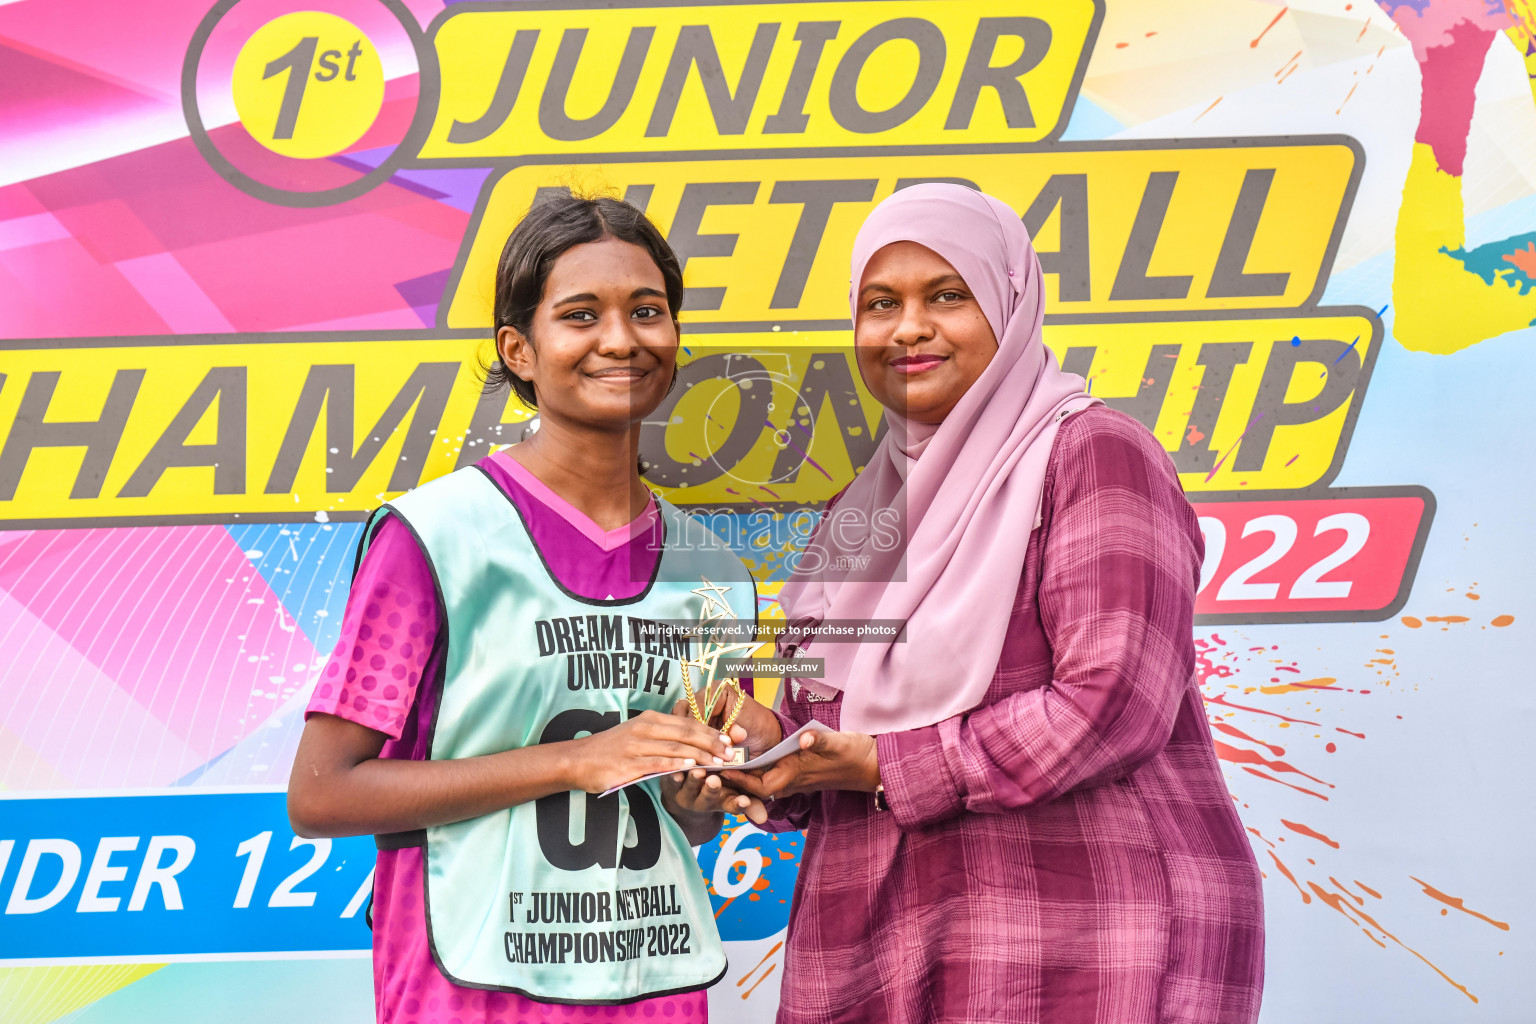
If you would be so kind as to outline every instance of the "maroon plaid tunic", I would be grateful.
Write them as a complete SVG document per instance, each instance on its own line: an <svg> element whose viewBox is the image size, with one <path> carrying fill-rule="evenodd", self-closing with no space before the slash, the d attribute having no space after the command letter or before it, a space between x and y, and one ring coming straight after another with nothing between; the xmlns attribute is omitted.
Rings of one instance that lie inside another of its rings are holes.
<svg viewBox="0 0 1536 1024"><path fill-rule="evenodd" d="M878 758L891 812L876 812L866 793L829 792L774 801L769 829L805 828L806 843L789 926L779 1022L1102 1024L1252 1022L1258 1016L1263 972L1261 878L1216 760L1196 678L1191 618L1203 547L1198 525L1165 452L1141 425L1121 414L1096 406L1063 422L1047 471L1041 525L1031 539L1000 665L981 707L933 726L877 737ZM841 700L815 701L793 686L784 711L796 726L813 717L837 727Z"/></svg>

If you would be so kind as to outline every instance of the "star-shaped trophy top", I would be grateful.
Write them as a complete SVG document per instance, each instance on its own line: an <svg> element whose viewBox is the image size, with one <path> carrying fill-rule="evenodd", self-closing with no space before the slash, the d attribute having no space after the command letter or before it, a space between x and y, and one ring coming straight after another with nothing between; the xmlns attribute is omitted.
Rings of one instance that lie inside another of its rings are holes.
<svg viewBox="0 0 1536 1024"><path fill-rule="evenodd" d="M713 610L718 609L722 614L731 610L724 597L732 588L728 586L721 586L713 583L706 578L701 576L702 587L690 591L704 600L704 614L708 615ZM718 614L709 617L719 617Z"/></svg>
<svg viewBox="0 0 1536 1024"><path fill-rule="evenodd" d="M714 702L711 698L719 695L711 693L720 659L742 652L753 652L759 645L755 638L750 642L722 643L711 639L712 632L711 625L723 619L733 617L733 611L723 597L733 588L716 584L701 576L702 586L691 591L702 599L699 623L700 652L698 657L682 659L683 665L698 668L704 677L705 707L712 707Z"/></svg>

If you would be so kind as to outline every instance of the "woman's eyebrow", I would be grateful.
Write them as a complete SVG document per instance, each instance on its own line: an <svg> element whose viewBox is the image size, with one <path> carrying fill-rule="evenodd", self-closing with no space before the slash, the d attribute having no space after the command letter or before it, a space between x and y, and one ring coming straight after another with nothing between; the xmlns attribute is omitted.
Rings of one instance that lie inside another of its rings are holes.
<svg viewBox="0 0 1536 1024"><path fill-rule="evenodd" d="M629 298L633 299L645 296L666 297L664 292L651 286L643 286L634 290Z"/></svg>
<svg viewBox="0 0 1536 1024"><path fill-rule="evenodd" d="M580 302L594 302L598 301L598 296L592 293L581 293L566 297L555 302L554 305L559 306L571 303Z"/></svg>
<svg viewBox="0 0 1536 1024"><path fill-rule="evenodd" d="M964 286L964 279L957 273L947 273L934 278L924 283L920 289L926 291L944 284L953 282ZM895 289L885 283L876 281L865 285L859 292L861 297L871 291L879 291L894 293Z"/></svg>

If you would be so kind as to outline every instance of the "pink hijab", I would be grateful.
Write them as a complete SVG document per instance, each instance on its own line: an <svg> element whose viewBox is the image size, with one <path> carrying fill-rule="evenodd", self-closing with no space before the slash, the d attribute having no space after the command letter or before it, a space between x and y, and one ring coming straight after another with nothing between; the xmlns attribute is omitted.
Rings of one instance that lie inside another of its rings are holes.
<svg viewBox="0 0 1536 1024"><path fill-rule="evenodd" d="M880 248L898 241L916 241L951 263L973 293L1000 343L992 361L942 424L920 424L887 409L888 430L870 461L829 514L839 517L839 529L822 528L779 598L788 620L906 620L905 641L822 642L813 652L826 660L826 677L800 684L823 696L842 690L841 726L847 730L882 733L931 725L980 705L998 665L1032 530L1038 523L1045 473L1058 425L1065 416L1094 404L1082 377L1062 372L1041 339L1043 312L1042 270L1019 216L1006 205L980 192L954 184L923 184L899 191L874 209L854 242L850 298L855 308L866 265ZM898 518L903 539L900 552L882 555L880 538L890 531L849 529L848 524L870 523L881 509ZM857 578L804 570L807 565L857 565L861 556L867 568Z"/></svg>

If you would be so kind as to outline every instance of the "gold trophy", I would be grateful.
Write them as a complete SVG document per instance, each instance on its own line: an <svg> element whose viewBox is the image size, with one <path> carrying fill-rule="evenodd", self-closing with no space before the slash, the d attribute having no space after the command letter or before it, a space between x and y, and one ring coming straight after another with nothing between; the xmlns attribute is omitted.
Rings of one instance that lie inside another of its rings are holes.
<svg viewBox="0 0 1536 1024"><path fill-rule="evenodd" d="M680 661L681 676L691 714L706 726L722 696L730 701L730 694L735 693L735 704L727 712L719 731L728 735L748 698L740 686L739 679L731 677L719 678L719 660L739 652L751 652L759 646L756 641L744 643L724 643L717 638L718 628L714 624L726 619L734 620L732 609L724 601L722 596L732 588L719 586L701 577L702 587L691 591L702 599L702 604L698 627L700 650L697 658L685 658ZM743 764L748 757L745 747L734 746L727 764ZM704 677L701 691L696 693L691 679L694 668Z"/></svg>

